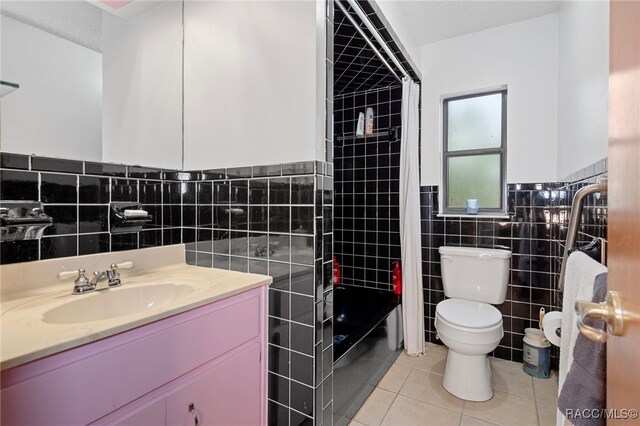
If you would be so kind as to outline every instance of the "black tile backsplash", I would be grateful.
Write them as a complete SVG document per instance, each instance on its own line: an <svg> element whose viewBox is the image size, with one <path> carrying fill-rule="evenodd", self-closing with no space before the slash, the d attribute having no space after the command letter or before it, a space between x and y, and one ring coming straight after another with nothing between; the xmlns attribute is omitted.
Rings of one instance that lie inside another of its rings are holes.
<svg viewBox="0 0 640 426"><path fill-rule="evenodd" d="M0 200L39 200L39 174L34 172L13 170L0 170Z"/></svg>
<svg viewBox="0 0 640 426"><path fill-rule="evenodd" d="M40 255L40 246L38 240L24 240L20 241L10 241L2 242L2 245L0 249L0 262L3 264L15 263L38 260Z"/></svg>
<svg viewBox="0 0 640 426"><path fill-rule="evenodd" d="M247 178L252 177L252 168L250 167L236 167L232 168L228 168L227 171L227 178L231 179L236 178Z"/></svg>
<svg viewBox="0 0 640 426"><path fill-rule="evenodd" d="M33 156L31 158L31 169L38 171L46 171L77 174L82 174L84 170L84 163L81 161L62 159Z"/></svg>
<svg viewBox="0 0 640 426"><path fill-rule="evenodd" d="M78 205L78 232L81 234L87 233L108 232L108 225L109 205Z"/></svg>
<svg viewBox="0 0 640 426"><path fill-rule="evenodd" d="M127 173L127 168L125 165L113 164L99 163L89 162L85 162L85 173L89 175L98 175L120 177L126 177Z"/></svg>
<svg viewBox="0 0 640 426"><path fill-rule="evenodd" d="M129 179L111 178L111 201L132 202L138 201L138 180Z"/></svg>
<svg viewBox="0 0 640 426"><path fill-rule="evenodd" d="M116 234L111 234L111 251L122 251L135 249L139 248L138 243L138 233L120 233Z"/></svg>
<svg viewBox="0 0 640 426"><path fill-rule="evenodd" d="M133 166L128 166L128 176L133 178L152 179L159 180L162 178L162 174L161 170L148 168L139 167Z"/></svg>
<svg viewBox="0 0 640 426"><path fill-rule="evenodd" d="M93 176L79 176L79 185L78 190L79 196L78 200L80 204L108 204L110 201L110 179L108 178Z"/></svg>
<svg viewBox="0 0 640 426"><path fill-rule="evenodd" d="M181 182L160 181L161 170L157 169L59 159L4 153L0 153L0 200L34 200L42 202L46 213L55 219L53 225L45 229L44 237L39 241L1 242L0 260L2 264L130 249L182 242ZM139 200L155 219L146 225L141 237L136 233L121 234L112 238L108 229L109 203L113 201L135 201ZM166 231L161 229L163 222L163 207L166 203L168 210ZM175 205L163 202L163 182L167 187L166 198Z"/></svg>
<svg viewBox="0 0 640 426"><path fill-rule="evenodd" d="M77 175L56 174L46 173L40 173L41 183L40 182L41 199L42 203L61 203L76 204L78 200L78 195Z"/></svg>
<svg viewBox="0 0 640 426"><path fill-rule="evenodd" d="M28 155L5 153L0 153L0 168L7 169L19 169L28 170L30 166L30 158Z"/></svg>
<svg viewBox="0 0 640 426"><path fill-rule="evenodd" d="M44 237L40 241L40 259L48 259L60 257L68 257L77 255L77 235L69 235L65 236Z"/></svg>
<svg viewBox="0 0 640 426"><path fill-rule="evenodd" d="M272 176L278 176L282 174L282 165L278 164L278 165L254 166L253 165L252 171L253 177Z"/></svg>
<svg viewBox="0 0 640 426"><path fill-rule="evenodd" d="M110 251L110 233L100 233L98 234L82 234L78 236L78 255L83 255L108 252Z"/></svg>
<svg viewBox="0 0 640 426"><path fill-rule="evenodd" d="M438 248L443 245L501 248L512 250L511 269L506 302L498 306L503 315L505 336L494 352L494 356L518 362L522 362L522 340L525 328L538 327L539 309L544 307L547 312L561 309L561 296L556 292L572 199L578 189L606 175L606 167L595 174L596 167L590 165L587 172L580 172L583 178L570 182L525 183L509 184L507 194L508 218L492 218L444 217L438 216L438 186L421 186L421 199L424 303L426 340L435 343L441 343L436 337L434 325L435 307L444 297ZM578 240L579 245L586 244L594 238L607 238L607 211L606 200L592 195L586 199ZM555 346L552 350L552 361L557 368L558 350ZM605 160L597 163L607 164Z"/></svg>
<svg viewBox="0 0 640 426"><path fill-rule="evenodd" d="M45 203L44 208L45 212L54 219L53 224L45 229L44 235L59 235L76 234L78 231L78 209L77 205L46 205ZM56 257L65 257L63 256L53 256Z"/></svg>

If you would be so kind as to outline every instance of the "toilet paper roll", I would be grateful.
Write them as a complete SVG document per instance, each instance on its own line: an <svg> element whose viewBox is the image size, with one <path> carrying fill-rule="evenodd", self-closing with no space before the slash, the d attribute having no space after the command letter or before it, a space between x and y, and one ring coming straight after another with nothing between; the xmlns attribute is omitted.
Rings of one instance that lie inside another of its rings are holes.
<svg viewBox="0 0 640 426"><path fill-rule="evenodd" d="M554 311L545 314L542 324L544 330L544 334L548 341L554 345L559 347L560 345L561 339L555 331L561 329L562 325L562 312Z"/></svg>

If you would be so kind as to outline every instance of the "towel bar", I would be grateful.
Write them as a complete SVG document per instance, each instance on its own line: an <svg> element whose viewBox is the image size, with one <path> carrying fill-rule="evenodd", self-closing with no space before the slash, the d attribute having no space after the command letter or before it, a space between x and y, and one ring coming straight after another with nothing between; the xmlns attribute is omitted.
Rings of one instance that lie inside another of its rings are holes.
<svg viewBox="0 0 640 426"><path fill-rule="evenodd" d="M598 193L605 197L607 193L607 178L603 178L597 183L586 186L578 190L573 200L567 235L564 250L563 258L561 266L561 271L558 284L558 290L563 293L565 281L567 259L571 250L574 248L577 239L577 235L579 228L579 223L582 212L584 200L589 194Z"/></svg>

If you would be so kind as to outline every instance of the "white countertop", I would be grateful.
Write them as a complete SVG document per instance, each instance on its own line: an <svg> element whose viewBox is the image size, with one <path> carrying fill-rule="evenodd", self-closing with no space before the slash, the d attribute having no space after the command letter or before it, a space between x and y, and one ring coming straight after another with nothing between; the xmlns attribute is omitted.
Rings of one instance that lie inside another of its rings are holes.
<svg viewBox="0 0 640 426"><path fill-rule="evenodd" d="M54 277L46 276L49 285L24 286L24 291L17 290L16 279L25 278L26 273L18 273L3 266L1 286L11 288L11 292L3 292L0 304L1 343L0 352L0 366L2 370L13 367L125 331L241 293L271 283L272 279L268 276L185 265L183 253L176 263L165 266L154 266L152 261L140 259L141 254L146 257L145 250L159 262L167 259L162 256L178 253L175 249L171 252L159 252L162 248L136 250L120 254L116 262L134 257L145 267L121 271L122 286L114 289L102 290L111 292L132 287L166 283L190 286L195 290L187 296L161 306L148 308L141 312L100 320L65 324L44 322L44 314L55 307L87 297L96 297L101 291L80 295L72 295L73 281L59 282ZM66 258L65 264L48 261L30 262L21 266L38 264L42 262L48 262L45 269L69 270L69 260L89 262L89 256ZM102 259L108 258L109 253L97 255Z"/></svg>

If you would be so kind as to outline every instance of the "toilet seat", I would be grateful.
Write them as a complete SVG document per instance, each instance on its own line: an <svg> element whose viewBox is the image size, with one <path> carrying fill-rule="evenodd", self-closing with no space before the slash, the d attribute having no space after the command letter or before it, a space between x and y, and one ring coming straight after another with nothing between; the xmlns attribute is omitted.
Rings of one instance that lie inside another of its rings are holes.
<svg viewBox="0 0 640 426"><path fill-rule="evenodd" d="M469 331L491 328L502 323L502 315L498 309L491 305L484 303L459 299L448 299L441 302L436 305L436 316L451 326Z"/></svg>
<svg viewBox="0 0 640 426"><path fill-rule="evenodd" d="M435 327L441 340L451 349L451 345L455 342L460 351L467 354L474 352L480 352L487 353L495 348L504 335L502 315L499 310L489 304L461 299L447 299L436 304ZM487 352L483 352L485 347L490 347Z"/></svg>

